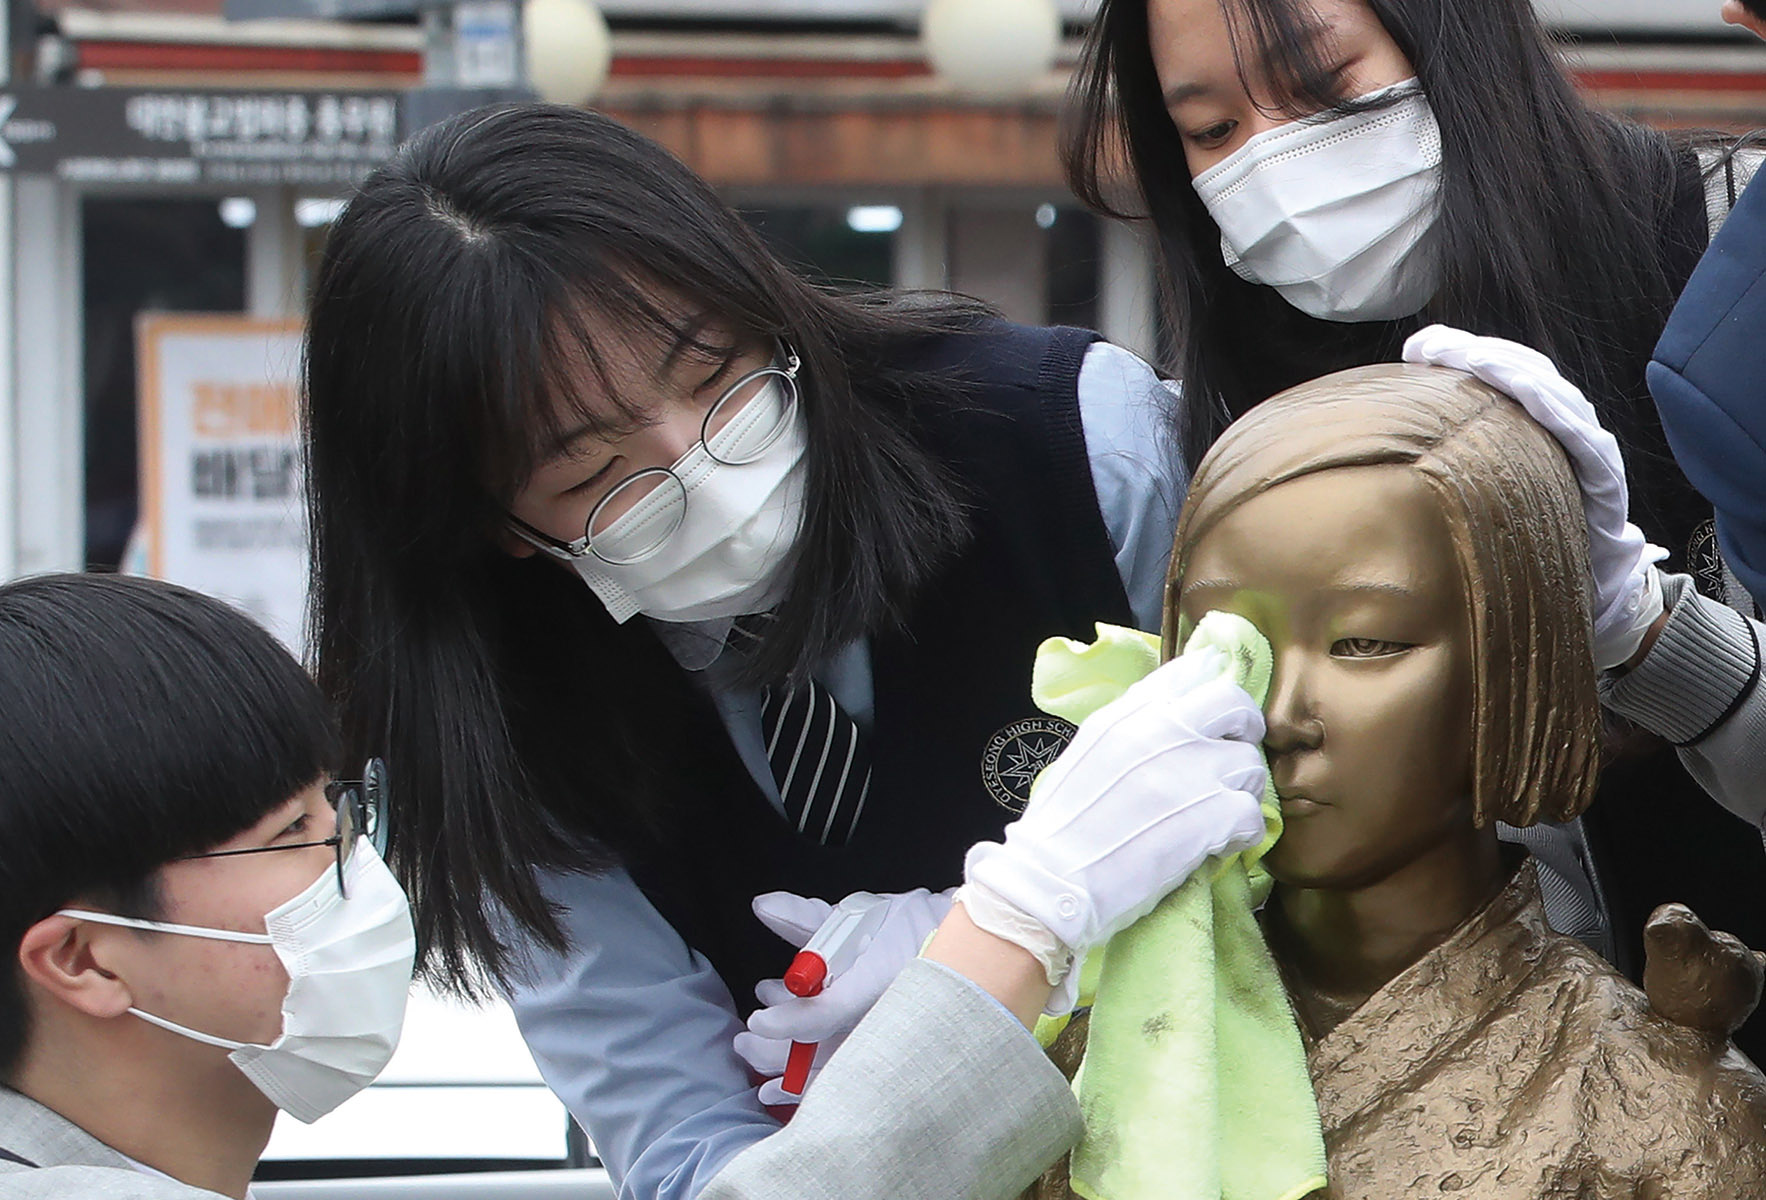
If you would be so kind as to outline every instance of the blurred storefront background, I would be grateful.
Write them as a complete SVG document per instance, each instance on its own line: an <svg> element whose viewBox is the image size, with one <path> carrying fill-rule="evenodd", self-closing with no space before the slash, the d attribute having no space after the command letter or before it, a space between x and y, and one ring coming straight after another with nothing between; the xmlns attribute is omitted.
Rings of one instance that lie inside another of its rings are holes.
<svg viewBox="0 0 1766 1200"><path fill-rule="evenodd" d="M298 318L324 234L352 184L397 142L403 96L437 77L436 21L405 0L10 0L9 87L0 87L0 282L0 425L0 577L52 569L114 569L133 552L141 561L143 376L138 324L143 313L231 314L271 322ZM933 67L920 31L924 0L600 0L611 34L611 62L593 104L661 140L718 187L794 260L830 280L954 288L986 298L1020 321L1082 323L1148 355L1157 353L1150 250L1134 227L1100 221L1077 207L1064 188L1054 146L1061 94L1094 0L1058 0L1061 31L1052 62L1000 92L978 96ZM1539 0L1586 90L1611 109L1664 126L1740 129L1766 124L1766 50L1720 25L1717 0ZM494 63L495 3L445 9L491 15L492 41L454 43L453 84L462 81L470 52ZM372 19L317 19L313 13L366 14Z"/></svg>

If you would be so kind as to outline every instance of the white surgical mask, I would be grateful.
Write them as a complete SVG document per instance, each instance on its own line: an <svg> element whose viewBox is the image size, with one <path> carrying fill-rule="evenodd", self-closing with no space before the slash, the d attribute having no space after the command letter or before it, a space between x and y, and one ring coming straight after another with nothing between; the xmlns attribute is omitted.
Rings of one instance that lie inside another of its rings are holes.
<svg viewBox="0 0 1766 1200"><path fill-rule="evenodd" d="M759 458L736 466L718 463L699 442L671 467L684 488L657 489L596 537L596 544L617 560L624 545L635 549L655 544L656 530L680 518L680 525L655 553L631 563L609 563L589 553L570 563L617 621L623 623L639 613L664 622L691 622L738 617L772 608L785 583L781 568L796 542L804 512L806 434L800 411ZM751 410L778 400L763 396L750 403Z"/></svg>
<svg viewBox="0 0 1766 1200"><path fill-rule="evenodd" d="M1272 287L1295 307L1315 317L1342 322L1396 319L1419 312L1438 290L1439 268L1433 231L1441 185L1441 140L1434 114L1414 78L1359 98L1373 100L1399 93L1403 97L1383 107L1351 113L1326 112L1255 135L1229 157L1194 178L1194 188L1221 230L1222 253L1228 266L1247 281Z"/></svg>
<svg viewBox="0 0 1766 1200"><path fill-rule="evenodd" d="M127 1010L147 1022L197 1041L230 1050L229 1058L276 1107L309 1124L370 1084L385 1067L397 1046L413 974L415 941L407 897L369 842L358 841L345 865L346 900L333 869L326 870L310 887L265 915L266 935L164 923L70 909L61 914L113 925L229 941L272 945L291 981L282 1008L282 1033L271 1045L243 1043L198 1031L136 1008Z"/></svg>

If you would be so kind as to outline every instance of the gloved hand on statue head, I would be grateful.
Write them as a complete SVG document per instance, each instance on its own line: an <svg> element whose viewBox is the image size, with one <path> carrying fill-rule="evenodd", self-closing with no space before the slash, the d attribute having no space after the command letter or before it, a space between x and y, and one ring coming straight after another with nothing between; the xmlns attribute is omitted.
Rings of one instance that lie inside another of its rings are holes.
<svg viewBox="0 0 1766 1200"><path fill-rule="evenodd" d="M1594 587L1594 665L1603 670L1624 665L1636 655L1651 627L1664 611L1663 594L1655 566L1668 552L1648 542L1639 528L1628 520L1628 495L1624 465L1616 438L1601 425L1593 406L1544 354L1514 342L1434 324L1411 336L1403 350L1404 361L1462 369L1517 400L1562 446L1570 460L1582 494Z"/></svg>

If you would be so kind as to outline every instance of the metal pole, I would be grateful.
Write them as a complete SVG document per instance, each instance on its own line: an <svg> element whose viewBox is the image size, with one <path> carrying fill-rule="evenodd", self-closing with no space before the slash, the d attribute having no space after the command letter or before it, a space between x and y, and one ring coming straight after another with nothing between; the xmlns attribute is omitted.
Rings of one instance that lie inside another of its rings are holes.
<svg viewBox="0 0 1766 1200"><path fill-rule="evenodd" d="M905 197L902 204L903 222L895 236L893 262L893 286L910 289L943 289L949 285L948 251L950 214L943 194L938 188L924 188L912 197Z"/></svg>
<svg viewBox="0 0 1766 1200"><path fill-rule="evenodd" d="M1145 224L1105 219L1101 223L1099 331L1111 341L1155 363L1163 347L1159 346L1154 261L1156 246Z"/></svg>
<svg viewBox="0 0 1766 1200"><path fill-rule="evenodd" d="M14 485L16 502L17 572L79 571L84 562L84 411L81 381L82 303L79 201L57 178L40 174L14 177L12 274L17 286L11 307L14 438ZM29 295L31 303L18 303L18 295Z"/></svg>
<svg viewBox="0 0 1766 1200"><path fill-rule="evenodd" d="M451 87L457 82L454 9L452 4L436 4L422 9L424 83L426 87Z"/></svg>
<svg viewBox="0 0 1766 1200"><path fill-rule="evenodd" d="M521 45L521 7L515 0L444 0L421 9L424 32L424 85L406 94L403 107L404 136L460 112L486 104L532 98L524 84Z"/></svg>
<svg viewBox="0 0 1766 1200"><path fill-rule="evenodd" d="M11 173L0 173L0 579L9 579L19 574L19 530L17 365L14 352L16 295L14 185ZM12 36L12 5L19 0L0 0L0 88L11 85Z"/></svg>

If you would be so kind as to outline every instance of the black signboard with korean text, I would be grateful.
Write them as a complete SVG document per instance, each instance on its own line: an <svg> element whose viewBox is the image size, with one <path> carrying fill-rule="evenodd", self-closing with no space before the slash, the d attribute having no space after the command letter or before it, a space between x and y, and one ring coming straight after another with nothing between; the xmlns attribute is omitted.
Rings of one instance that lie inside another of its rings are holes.
<svg viewBox="0 0 1766 1200"><path fill-rule="evenodd" d="M0 172L48 174L70 182L225 185L230 186L347 186L356 183L394 151L400 134L398 92L331 92L51 87L0 88Z"/></svg>

